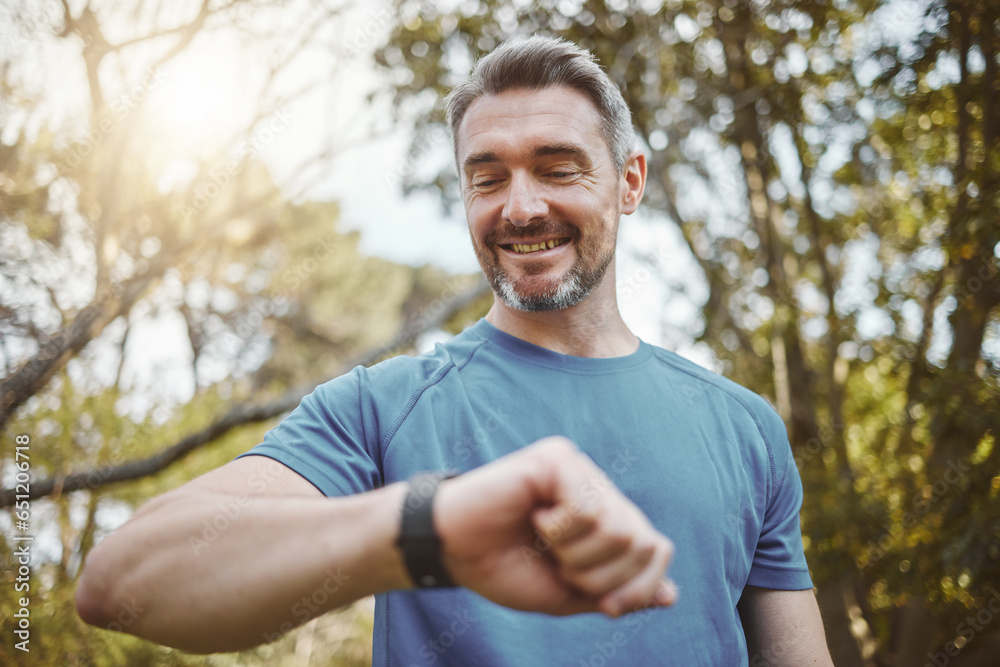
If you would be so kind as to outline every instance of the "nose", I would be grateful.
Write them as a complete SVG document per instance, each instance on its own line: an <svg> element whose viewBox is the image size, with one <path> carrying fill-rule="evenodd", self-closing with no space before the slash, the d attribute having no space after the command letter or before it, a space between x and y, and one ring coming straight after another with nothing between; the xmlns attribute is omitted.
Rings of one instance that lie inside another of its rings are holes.
<svg viewBox="0 0 1000 667"><path fill-rule="evenodd" d="M503 219L516 226L523 227L536 220L545 218L548 214L548 206L539 183L531 175L521 172L515 172L511 175L508 187L507 198L502 213Z"/></svg>

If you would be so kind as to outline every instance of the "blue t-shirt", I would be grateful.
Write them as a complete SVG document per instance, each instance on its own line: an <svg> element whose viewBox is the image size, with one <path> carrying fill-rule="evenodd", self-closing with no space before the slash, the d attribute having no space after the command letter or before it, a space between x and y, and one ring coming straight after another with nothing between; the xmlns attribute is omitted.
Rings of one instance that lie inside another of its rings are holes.
<svg viewBox="0 0 1000 667"><path fill-rule="evenodd" d="M746 585L796 591L812 587L802 547L799 518L803 490L781 419L761 397L668 351L642 342L634 354L613 358L586 358L563 355L510 336L483 319L456 337L419 357L398 356L369 368L360 367L317 388L249 454L270 456L301 474L327 496L353 495L405 479L419 471L451 468L468 471L552 434L572 439L649 518L653 525L676 544L669 572L681 594L673 607L640 610L614 620L597 612L561 617L505 609L464 588L393 591L376 596L373 665L599 666L604 664L747 665L748 656L737 604Z"/></svg>

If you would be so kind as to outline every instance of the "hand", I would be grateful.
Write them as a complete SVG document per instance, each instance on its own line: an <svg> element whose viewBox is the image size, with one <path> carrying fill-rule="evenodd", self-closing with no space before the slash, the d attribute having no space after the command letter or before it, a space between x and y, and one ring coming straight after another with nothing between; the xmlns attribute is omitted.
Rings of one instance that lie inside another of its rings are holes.
<svg viewBox="0 0 1000 667"><path fill-rule="evenodd" d="M655 530L641 511L612 484L605 474L568 439L553 436L441 484L434 504L435 525L442 539L444 563L455 581L499 604L516 609L560 615L596 611L616 617L642 606L669 606L677 598L676 586L663 576L674 552L671 541Z"/></svg>

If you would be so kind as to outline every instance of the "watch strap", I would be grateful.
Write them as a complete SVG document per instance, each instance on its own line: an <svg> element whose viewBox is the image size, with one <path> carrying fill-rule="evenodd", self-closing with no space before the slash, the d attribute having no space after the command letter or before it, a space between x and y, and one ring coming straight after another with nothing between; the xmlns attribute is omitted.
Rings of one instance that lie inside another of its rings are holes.
<svg viewBox="0 0 1000 667"><path fill-rule="evenodd" d="M457 475L457 471L441 471L417 474L410 478L408 492L401 511L400 533L396 543L403 555L408 572L418 588L456 587L441 560L441 540L435 528L433 518L433 504L437 489L440 483Z"/></svg>

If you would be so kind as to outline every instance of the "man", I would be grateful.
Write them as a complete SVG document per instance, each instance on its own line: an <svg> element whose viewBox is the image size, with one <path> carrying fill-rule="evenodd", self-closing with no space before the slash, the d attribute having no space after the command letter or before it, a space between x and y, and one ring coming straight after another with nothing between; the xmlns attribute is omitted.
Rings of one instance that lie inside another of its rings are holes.
<svg viewBox="0 0 1000 667"><path fill-rule="evenodd" d="M623 664L728 665L830 665L822 626L803 554L798 517L802 489L782 423L761 397L633 336L620 317L615 298L614 252L619 217L637 210L647 171L622 96L589 54L566 42L537 37L503 45L478 63L471 79L449 95L448 111L473 247L497 298L485 318L434 352L357 369L318 388L253 451L151 502L91 552L78 592L77 607L85 621L106 626L126 602L143 610L126 630L164 644L205 652L253 646L342 604L376 593L374 665L602 665L616 658ZM406 482L415 472L461 470L457 477Z"/></svg>

